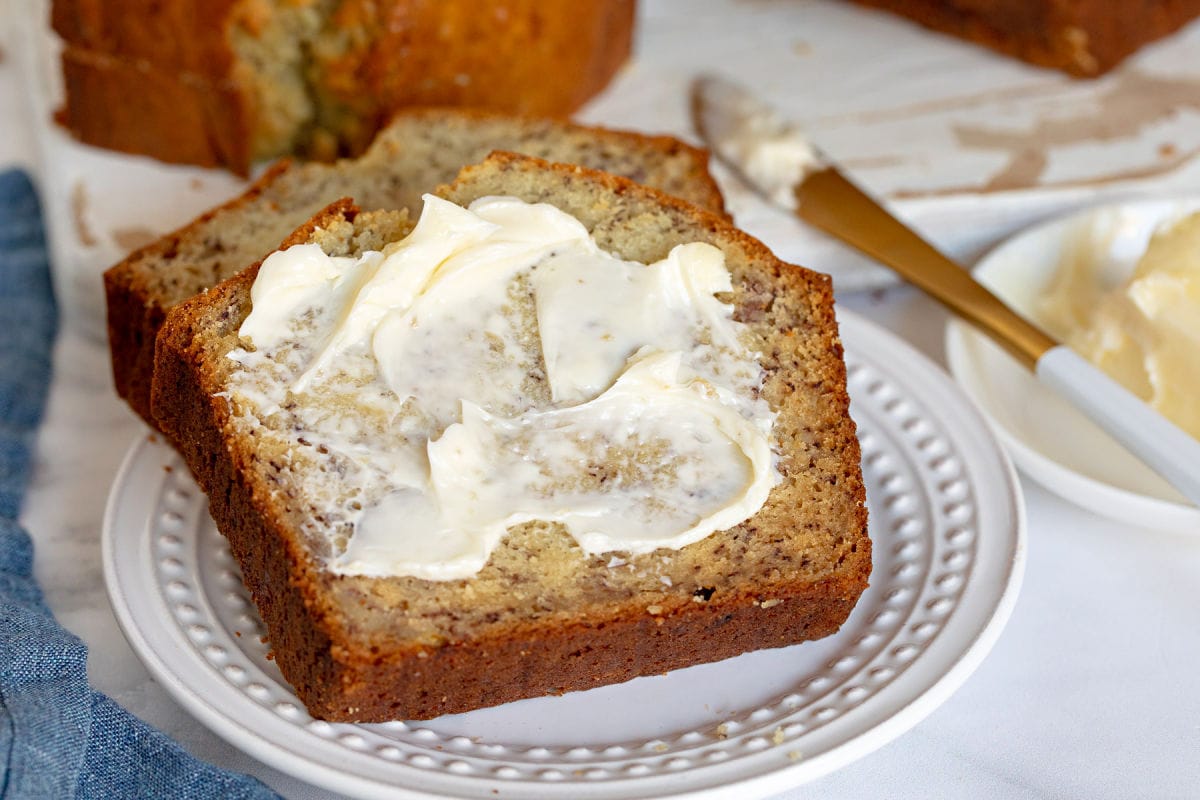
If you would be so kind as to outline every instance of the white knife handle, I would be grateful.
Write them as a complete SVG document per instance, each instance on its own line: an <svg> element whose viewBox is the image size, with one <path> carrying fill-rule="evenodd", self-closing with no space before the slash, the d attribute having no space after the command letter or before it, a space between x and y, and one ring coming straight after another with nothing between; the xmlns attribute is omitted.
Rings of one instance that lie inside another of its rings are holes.
<svg viewBox="0 0 1200 800"><path fill-rule="evenodd" d="M1036 363L1036 375L1040 381L1067 399L1177 489L1193 503L1200 507L1200 442L1162 416L1135 395L1066 346L1060 345L1047 351Z"/></svg>

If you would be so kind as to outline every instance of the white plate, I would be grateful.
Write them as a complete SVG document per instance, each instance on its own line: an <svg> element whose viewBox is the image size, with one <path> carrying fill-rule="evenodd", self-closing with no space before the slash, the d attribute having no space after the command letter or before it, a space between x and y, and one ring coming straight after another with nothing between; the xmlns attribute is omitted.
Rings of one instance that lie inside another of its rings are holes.
<svg viewBox="0 0 1200 800"><path fill-rule="evenodd" d="M862 441L875 560L872 584L840 633L828 638L561 697L539 698L421 723L330 724L310 718L266 655L262 628L228 550L206 512L206 503L174 451L150 437L135 443L114 483L104 523L103 554L106 581L114 609L132 647L175 698L215 732L263 761L318 785L363 797L568 798L592 800L644 797L753 797L773 793L829 772L875 749L915 725L960 686L994 643L1015 602L1025 554L1024 509L1013 469L980 415L949 378L914 350L858 317L841 313L853 408Z"/></svg>
<svg viewBox="0 0 1200 800"><path fill-rule="evenodd" d="M995 344L966 323L951 318L946 330L946 356L952 374L995 423L998 433L1020 468L1053 492L1092 511L1135 525L1200 534L1200 510L1075 408L1048 389ZM1067 248L1084 237L1096 243L1107 275L1127 275L1146 248L1151 233L1161 224L1200 208L1200 198L1132 202L1093 208L1036 226L1010 239L988 254L975 269L975 276L1017 311L1036 321L1035 303L1061 262Z"/></svg>

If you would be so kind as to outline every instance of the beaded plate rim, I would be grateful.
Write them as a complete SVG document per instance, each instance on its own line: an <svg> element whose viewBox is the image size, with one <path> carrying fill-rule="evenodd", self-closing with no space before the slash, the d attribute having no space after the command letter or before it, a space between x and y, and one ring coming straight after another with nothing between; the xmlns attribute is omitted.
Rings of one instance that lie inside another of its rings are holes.
<svg viewBox="0 0 1200 800"><path fill-rule="evenodd" d="M948 376L911 347L854 314L839 310L853 414L859 424L875 561L872 585L842 630L819 645L803 644L770 653L796 653L796 661L770 702L734 709L716 723L592 744L539 742L510 743L462 734L472 715L420 723L333 724L311 719L268 659L261 626L226 547L209 519L203 498L177 454L152 436L133 443L111 491L102 535L105 583L125 637L156 679L189 711L220 736L268 764L318 785L362 797L573 797L602 800L638 797L747 797L776 792L823 775L879 747L910 728L954 692L990 649L1014 606L1025 560L1024 504L1012 465L979 413ZM606 703L640 681L689 680L702 687L723 670L775 657L752 655L567 697L607 692ZM527 714L531 705L566 699L546 698L505 706Z"/></svg>

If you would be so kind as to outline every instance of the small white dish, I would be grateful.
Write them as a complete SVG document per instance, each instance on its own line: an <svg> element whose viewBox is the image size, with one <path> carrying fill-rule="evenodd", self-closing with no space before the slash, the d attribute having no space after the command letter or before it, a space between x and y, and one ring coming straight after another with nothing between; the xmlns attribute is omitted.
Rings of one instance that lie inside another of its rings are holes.
<svg viewBox="0 0 1200 800"><path fill-rule="evenodd" d="M1027 370L980 332L955 317L948 323L945 340L947 361L952 374L991 419L1018 467L1051 491L1095 513L1141 527L1200 534L1200 510L1079 411L1038 382ZM1200 209L1200 197L1129 202L1092 208L1035 226L1011 238L988 254L974 270L975 277L1015 310L1037 323L1036 304L1071 246L1088 236L1103 263L1098 271L1110 276L1129 274L1158 226Z"/></svg>
<svg viewBox="0 0 1200 800"><path fill-rule="evenodd" d="M102 555L107 589L125 636L156 679L204 725L261 760L320 786L361 798L490 798L621 800L651 798L744 800L780 792L858 759L914 726L955 691L991 649L1015 603L1025 560L1024 507L1014 469L978 411L946 375L903 341L844 311L840 315L852 405L862 449L874 562L871 585L840 632L824 639L568 695L533 699L434 720L373 725L331 724L310 718L270 659L261 624L225 542L207 513L207 503L174 450L150 437L135 443L113 485L104 522Z"/></svg>

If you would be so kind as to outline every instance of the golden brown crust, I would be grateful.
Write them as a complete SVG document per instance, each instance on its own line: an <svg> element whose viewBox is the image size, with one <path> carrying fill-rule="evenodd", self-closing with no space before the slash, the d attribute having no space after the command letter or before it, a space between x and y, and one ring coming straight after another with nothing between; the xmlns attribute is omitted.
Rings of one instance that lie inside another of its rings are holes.
<svg viewBox="0 0 1200 800"><path fill-rule="evenodd" d="M56 113L56 121L79 140L98 147L147 156L169 163L182 163L208 167L224 166L243 176L250 167L250 126L246 96L233 85L201 83L153 68L144 62L121 60L102 54L68 47L63 50L61 60L67 101Z"/></svg>
<svg viewBox="0 0 1200 800"><path fill-rule="evenodd" d="M335 721L380 722L398 718L426 719L527 698L587 689L728 658L754 650L786 646L834 634L857 602L859 587L842 591L817 585L811 593L784 598L766 607L749 597L723 599L720 603L690 603L665 614L649 615L643 608L616 610L600 619L548 624L520 633L467 640L422 650L424 657L396 653L377 664L361 662L344 665L336 683L302 676L303 686L296 691L314 716Z"/></svg>
<svg viewBox="0 0 1200 800"><path fill-rule="evenodd" d="M123 259L104 274L113 375L118 393L148 424L155 424L149 408L155 337L168 311L177 303L229 277L275 248L285 231L303 223L320 205L350 193L381 206L400 206L419 201L419 194L452 177L463 164L480 159L497 145L559 160L581 160L596 168L620 172L637 181L681 193L693 203L723 214L723 198L707 169L708 153L670 137L579 126L552 120L514 117L476 110L418 109L397 114L365 156L331 165L309 164L291 169L286 161L270 169L246 192ZM237 248L229 243L230 233L249 226L251 218L264 214L277 215L278 220ZM210 239L215 249L202 264L186 254L205 249Z"/></svg>
<svg viewBox="0 0 1200 800"><path fill-rule="evenodd" d="M221 22L236 18L237 7L249 5L240 0L85 0L54 0L51 6L51 25L64 43L73 48L132 62L138 61L173 72L219 80L227 76L234 57Z"/></svg>
<svg viewBox="0 0 1200 800"><path fill-rule="evenodd" d="M905 0L854 0L860 4L885 9L907 17L926 27L960 37L1037 65L1058 69L1079 77L1092 77L1105 73L1142 46L1174 32L1200 13L1200 0L1130 0L1119 2L1107 0Z"/></svg>
<svg viewBox="0 0 1200 800"><path fill-rule="evenodd" d="M634 0L510 0L482 9L477 3L440 0L357 0L339 8L342 26L374 32L365 47L349 49L320 70L326 78L318 87L344 106L382 115L410 105L458 105L539 116L567 116L604 87L629 54L634 18Z"/></svg>
<svg viewBox="0 0 1200 800"><path fill-rule="evenodd" d="M173 408L169 434L208 497L212 516L219 522L243 571L244 580L271 635L276 660L284 674L301 675L316 686L339 685L341 669L332 657L337 632L329 630L326 602L315 590L321 583L316 566L291 531L281 524L282 516L272 505L270 486L264 486L254 464L254 451L232 445L227 438L228 413L223 400L216 396L213 360L203 347L203 335L215 326L233 326L248 308L249 291L260 265L256 263L206 294L188 301L174 310L170 327L165 325L157 342L155 390L163 396L158 405ZM352 218L358 210L349 199L341 199L320 212L281 243L280 248L307 241L315 229L335 219ZM217 320L207 312L214 307L222 310Z"/></svg>
<svg viewBox="0 0 1200 800"><path fill-rule="evenodd" d="M629 249L670 247L677 240L707 240L723 249L736 272L734 300L737 317L771 337L764 353L764 395L777 411L784 480L760 513L746 523L663 557L704 563L714 584L701 592L684 582L598 597L559 606L547 596L548 613L500 613L464 628L447 626L436 640L407 638L386 620L370 632L352 624L343 589L354 581L323 572L300 538L272 465L262 463L254 443L233 427L221 392L228 350L248 309L253 268L172 310L159 336L153 409L165 431L174 438L211 500L213 516L228 537L268 629L281 670L313 714L327 719L368 721L430 717L536 695L579 689L827 635L838 629L865 588L871 565L857 443L845 393L845 375L828 277L780 262L759 242L731 228L725 220L621 178L508 154L494 154L484 164L466 169L442 194L457 202L500 191L531 201L554 199L610 243L625 236ZM312 230L355 212L346 204L329 208L288 240L304 241ZM358 585L387 584L396 592L419 592L430 583L411 579L371 579ZM465 597L472 580L441 587ZM828 563L814 572L802 559L821 557ZM542 580L539 592L553 592L554 584Z"/></svg>
<svg viewBox="0 0 1200 800"><path fill-rule="evenodd" d="M245 176L254 160L293 153L326 158L360 153L393 112L412 105L472 106L510 113L566 117L607 85L631 51L634 0L506 0L502 4L441 0L347 0L336 5L240 2L236 0L54 0L51 23L64 41L65 102L57 117L72 134L86 143L172 162L225 167Z"/></svg>

